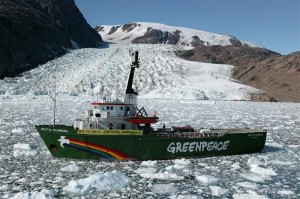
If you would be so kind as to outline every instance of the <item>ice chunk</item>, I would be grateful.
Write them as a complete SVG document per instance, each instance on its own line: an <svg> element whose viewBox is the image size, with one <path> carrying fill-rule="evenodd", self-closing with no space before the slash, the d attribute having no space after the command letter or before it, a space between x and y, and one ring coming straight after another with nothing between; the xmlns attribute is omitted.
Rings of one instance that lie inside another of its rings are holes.
<svg viewBox="0 0 300 199"><path fill-rule="evenodd" d="M19 144L14 144L13 148L16 150L33 150L37 148L37 146L33 144L27 144L17 143Z"/></svg>
<svg viewBox="0 0 300 199"><path fill-rule="evenodd" d="M180 159L176 159L172 161L176 164L172 165L170 165L165 168L166 170L170 171L179 170L183 170L186 166L191 164L191 161L189 159L185 159L184 158Z"/></svg>
<svg viewBox="0 0 300 199"><path fill-rule="evenodd" d="M262 165L263 163L256 158L254 157L250 157L247 162L247 165L250 167Z"/></svg>
<svg viewBox="0 0 300 199"><path fill-rule="evenodd" d="M6 160L10 160L11 158L11 156L7 155L0 155L0 161Z"/></svg>
<svg viewBox="0 0 300 199"><path fill-rule="evenodd" d="M268 176L276 176L277 174L273 169L269 168L264 168L257 166L255 166L250 169L251 171L251 172L259 174L263 176L265 175Z"/></svg>
<svg viewBox="0 0 300 199"><path fill-rule="evenodd" d="M16 194L12 197L9 199L52 199L56 198L57 194L58 193L54 190L46 190L44 189L40 192L35 191L33 192L21 192Z"/></svg>
<svg viewBox="0 0 300 199"><path fill-rule="evenodd" d="M218 180L218 179L212 176L206 175L202 175L200 176L196 176L196 180L202 184L206 184L205 185L209 184L213 184L217 182Z"/></svg>
<svg viewBox="0 0 300 199"><path fill-rule="evenodd" d="M185 165L175 164L176 165L171 165L166 167L165 170L169 171L180 170L184 169L185 167Z"/></svg>
<svg viewBox="0 0 300 199"><path fill-rule="evenodd" d="M223 188L218 186L209 186L211 193L212 196L220 196L225 194L228 193L228 189Z"/></svg>
<svg viewBox="0 0 300 199"><path fill-rule="evenodd" d="M183 158L181 159L176 159L172 161L176 164L185 165L190 165L191 163L192 162L188 159Z"/></svg>
<svg viewBox="0 0 300 199"><path fill-rule="evenodd" d="M239 170L241 168L239 164L240 163L233 163L235 164L231 165L232 169L235 170Z"/></svg>
<svg viewBox="0 0 300 199"><path fill-rule="evenodd" d="M7 184L0 186L0 191L5 191L10 189L11 185Z"/></svg>
<svg viewBox="0 0 300 199"><path fill-rule="evenodd" d="M268 162L269 164L278 165L293 165L293 162L289 161L282 161L276 160L272 160Z"/></svg>
<svg viewBox="0 0 300 199"><path fill-rule="evenodd" d="M283 196L288 195L294 195L295 193L293 191L289 190L281 190L276 193Z"/></svg>
<svg viewBox="0 0 300 199"><path fill-rule="evenodd" d="M237 183L237 185L245 188L253 189L257 189L258 187L259 186L255 183L251 182L241 182Z"/></svg>
<svg viewBox="0 0 300 199"><path fill-rule="evenodd" d="M148 160L150 161L142 161L141 166L154 167L157 165L157 161L152 161Z"/></svg>
<svg viewBox="0 0 300 199"><path fill-rule="evenodd" d="M267 176L263 176L255 173L241 173L240 175L244 178L251 181L256 182L260 182L262 183L269 179Z"/></svg>
<svg viewBox="0 0 300 199"><path fill-rule="evenodd" d="M16 158L25 157L36 156L37 152L33 150L29 151L15 150L14 149L13 156Z"/></svg>
<svg viewBox="0 0 300 199"><path fill-rule="evenodd" d="M139 168L133 171L138 174L139 174L154 173L158 170L155 168Z"/></svg>
<svg viewBox="0 0 300 199"><path fill-rule="evenodd" d="M89 194L89 193L106 191L119 189L125 186L129 183L130 183L130 179L127 176L120 172L116 171L115 171L104 173L100 172L96 173L88 177L89 178L80 179L76 181L73 180L69 182L68 186L65 186L63 189L64 192L69 193L75 195L85 195Z"/></svg>
<svg viewBox="0 0 300 199"><path fill-rule="evenodd" d="M74 163L70 165L62 168L61 167L60 171L69 172L78 172L79 171L79 167Z"/></svg>
<svg viewBox="0 0 300 199"><path fill-rule="evenodd" d="M247 193L239 194L241 193L237 194L233 194L233 199L246 199L244 198L251 199L268 199L268 197L264 195L260 195L253 191L249 190L248 189Z"/></svg>
<svg viewBox="0 0 300 199"><path fill-rule="evenodd" d="M170 173L172 172L164 171L166 172L152 173L141 173L140 176L144 178L152 179L165 180L182 180L185 178L182 176L180 176L175 173Z"/></svg>
<svg viewBox="0 0 300 199"><path fill-rule="evenodd" d="M27 144L17 143L19 144L14 144L13 148L14 148L13 156L16 158L18 158L24 156L28 157L29 156L34 156L38 153L34 150L38 147L36 145L32 144Z"/></svg>
<svg viewBox="0 0 300 199"><path fill-rule="evenodd" d="M22 128L16 128L11 131L11 132L15 134L23 134L27 132L27 130Z"/></svg>
<svg viewBox="0 0 300 199"><path fill-rule="evenodd" d="M152 192L162 194L171 194L176 192L177 191L177 187L176 189L172 184L155 184L154 186L153 184L152 191Z"/></svg>

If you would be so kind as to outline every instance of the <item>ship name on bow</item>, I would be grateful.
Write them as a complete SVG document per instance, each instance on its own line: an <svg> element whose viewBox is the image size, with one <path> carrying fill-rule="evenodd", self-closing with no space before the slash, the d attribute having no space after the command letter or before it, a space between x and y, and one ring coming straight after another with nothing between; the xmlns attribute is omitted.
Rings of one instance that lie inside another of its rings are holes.
<svg viewBox="0 0 300 199"><path fill-rule="evenodd" d="M58 132L67 133L69 132L65 129L57 129L45 128L41 128L42 131L51 132Z"/></svg>

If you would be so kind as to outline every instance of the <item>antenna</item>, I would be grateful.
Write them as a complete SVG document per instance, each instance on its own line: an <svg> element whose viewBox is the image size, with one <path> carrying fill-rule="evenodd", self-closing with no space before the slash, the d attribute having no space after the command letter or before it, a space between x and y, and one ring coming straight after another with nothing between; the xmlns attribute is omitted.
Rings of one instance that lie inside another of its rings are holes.
<svg viewBox="0 0 300 199"><path fill-rule="evenodd" d="M55 126L56 114L56 83L57 85L56 80L56 73L57 75L56 71L56 67L55 65L54 74L54 78L55 82L54 87L54 104L53 119L53 126Z"/></svg>

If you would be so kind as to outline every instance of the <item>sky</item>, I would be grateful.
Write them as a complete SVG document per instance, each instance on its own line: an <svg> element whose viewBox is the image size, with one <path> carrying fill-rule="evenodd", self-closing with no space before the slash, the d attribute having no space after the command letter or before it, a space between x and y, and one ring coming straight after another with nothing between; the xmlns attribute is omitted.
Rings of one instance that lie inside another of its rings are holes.
<svg viewBox="0 0 300 199"><path fill-rule="evenodd" d="M93 27L101 25L116 25L134 22L148 22L161 23L166 25L184 27L216 33L233 36L241 40L251 42L284 55L300 50L300 0L75 0L76 4L89 24Z"/></svg>

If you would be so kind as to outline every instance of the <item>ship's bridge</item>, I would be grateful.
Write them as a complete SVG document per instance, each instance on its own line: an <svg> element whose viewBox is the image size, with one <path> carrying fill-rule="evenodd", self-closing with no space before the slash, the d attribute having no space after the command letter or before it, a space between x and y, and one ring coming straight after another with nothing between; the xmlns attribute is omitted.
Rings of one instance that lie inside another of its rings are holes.
<svg viewBox="0 0 300 199"><path fill-rule="evenodd" d="M89 112L88 115L91 116L98 118L123 118L135 115L137 110L134 104L129 104L117 102L92 102L91 105L93 106L93 110L86 110Z"/></svg>

